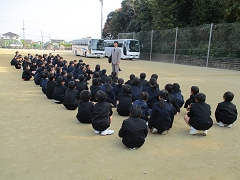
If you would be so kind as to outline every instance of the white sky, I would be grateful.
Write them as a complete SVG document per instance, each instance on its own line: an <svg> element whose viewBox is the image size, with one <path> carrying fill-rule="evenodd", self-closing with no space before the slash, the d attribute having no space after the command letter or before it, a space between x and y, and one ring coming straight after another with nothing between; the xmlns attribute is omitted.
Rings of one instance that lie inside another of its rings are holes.
<svg viewBox="0 0 240 180"><path fill-rule="evenodd" d="M86 36L90 36L94 38L100 38L101 28L101 2L98 0L2 0L0 4L0 34L11 32L18 34L23 39L23 33L22 28L24 19L25 25L25 39L41 40L41 31L42 29L44 42L49 41L49 34L51 39L63 39L69 41L75 39L81 38ZM107 16L110 12L115 10L121 7L122 0L103 0L103 27L106 20Z"/></svg>

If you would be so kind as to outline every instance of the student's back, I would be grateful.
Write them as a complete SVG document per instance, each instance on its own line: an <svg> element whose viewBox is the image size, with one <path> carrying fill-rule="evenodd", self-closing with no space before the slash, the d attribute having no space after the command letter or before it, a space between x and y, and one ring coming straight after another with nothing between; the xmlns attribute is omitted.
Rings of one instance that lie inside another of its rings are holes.
<svg viewBox="0 0 240 180"><path fill-rule="evenodd" d="M70 81L68 85L68 87L65 93L65 97L63 103L63 105L67 108L65 109L71 110L75 110L77 108L78 104L78 99L80 98L80 94L79 94L78 90L75 90L75 83L74 81Z"/></svg>
<svg viewBox="0 0 240 180"><path fill-rule="evenodd" d="M113 89L115 96L115 97L119 95L118 94L122 93L122 89L124 81L121 77L120 79L119 77L118 82L117 84L114 84Z"/></svg>
<svg viewBox="0 0 240 180"><path fill-rule="evenodd" d="M107 77L104 85L103 83L100 87L100 90L104 91L106 93L107 97L106 101L110 103L112 103L116 108L116 104L115 95L113 89L113 87L111 85L112 81L111 77Z"/></svg>
<svg viewBox="0 0 240 180"><path fill-rule="evenodd" d="M65 96L66 87L64 85L64 79L60 76L56 79L57 83L56 86L55 86L53 94L53 98L56 103L63 103Z"/></svg>
<svg viewBox="0 0 240 180"><path fill-rule="evenodd" d="M92 86L90 86L91 96L91 101L97 102L96 98L95 97L97 91L101 89L100 88L98 84L98 79L94 78L93 78L92 82Z"/></svg>
<svg viewBox="0 0 240 180"><path fill-rule="evenodd" d="M53 99L53 94L56 84L57 84L55 80L54 74L49 74L48 77L49 80L48 81L46 84L46 95L48 99Z"/></svg>
<svg viewBox="0 0 240 180"><path fill-rule="evenodd" d="M119 94L118 95L116 98L119 102L117 106L117 111L119 115L124 116L129 116L130 114L130 110L132 106L132 103L133 99L131 93L130 95L131 91L131 90L129 85L124 85L123 88L123 92Z"/></svg>
<svg viewBox="0 0 240 180"><path fill-rule="evenodd" d="M152 108L153 104L157 102L158 100L159 93L160 91L159 89L155 78L151 78L149 82L150 84L150 86L145 88L147 89L145 90L149 95L148 101L147 102L149 108Z"/></svg>
<svg viewBox="0 0 240 180"><path fill-rule="evenodd" d="M181 108L183 106L184 102L184 98L182 94L180 89L180 85L178 83L174 83L173 85L173 89L172 94L173 95L175 96L176 102L179 108Z"/></svg>
<svg viewBox="0 0 240 180"><path fill-rule="evenodd" d="M131 90L132 96L133 94L133 101L138 100L136 99L140 99L140 94L142 93L143 89L141 85L140 86L140 82L138 78L136 77L134 77L132 81Z"/></svg>

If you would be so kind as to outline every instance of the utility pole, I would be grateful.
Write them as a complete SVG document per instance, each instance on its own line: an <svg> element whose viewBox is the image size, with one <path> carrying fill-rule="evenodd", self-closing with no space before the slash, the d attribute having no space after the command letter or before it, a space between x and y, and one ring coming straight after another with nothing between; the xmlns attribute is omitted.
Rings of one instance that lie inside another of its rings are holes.
<svg viewBox="0 0 240 180"><path fill-rule="evenodd" d="M24 20L23 21L23 29L22 27L23 33L23 41L24 39L23 47L25 50L25 33Z"/></svg>
<svg viewBox="0 0 240 180"><path fill-rule="evenodd" d="M99 38L102 38L102 29L104 28L102 28L103 14L103 0L100 0L101 4L101 35L100 33L101 37Z"/></svg>
<svg viewBox="0 0 240 180"><path fill-rule="evenodd" d="M41 45L41 49L43 49L43 34L41 29L42 42Z"/></svg>

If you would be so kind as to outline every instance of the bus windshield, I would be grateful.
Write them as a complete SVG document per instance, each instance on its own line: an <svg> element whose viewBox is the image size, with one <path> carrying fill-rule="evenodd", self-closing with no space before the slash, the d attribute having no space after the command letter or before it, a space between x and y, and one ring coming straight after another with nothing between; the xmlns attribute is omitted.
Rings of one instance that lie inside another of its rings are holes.
<svg viewBox="0 0 240 180"><path fill-rule="evenodd" d="M139 41L133 40L128 40L127 42L129 50L129 52L139 52Z"/></svg>
<svg viewBox="0 0 240 180"><path fill-rule="evenodd" d="M92 39L91 44L91 49L93 50L104 51L105 49L104 44L104 40L94 39Z"/></svg>

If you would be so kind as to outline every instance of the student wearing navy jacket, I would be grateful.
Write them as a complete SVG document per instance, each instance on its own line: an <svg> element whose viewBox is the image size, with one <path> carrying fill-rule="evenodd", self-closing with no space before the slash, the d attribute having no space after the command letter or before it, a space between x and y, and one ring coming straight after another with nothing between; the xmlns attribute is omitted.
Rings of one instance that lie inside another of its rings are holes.
<svg viewBox="0 0 240 180"><path fill-rule="evenodd" d="M57 82L57 83L54 89L53 96L54 102L58 104L62 104L64 100L65 96L66 87L64 86L64 82L65 83L63 78L60 75L59 78L58 76L56 80Z"/></svg>
<svg viewBox="0 0 240 180"><path fill-rule="evenodd" d="M129 150L133 150L142 146L144 143L148 133L148 129L145 121L142 119L140 117L142 113L142 108L136 105L130 108L130 118L127 119L123 121L121 129L120 129L118 134L122 139L122 143L129 148L131 149Z"/></svg>
<svg viewBox="0 0 240 180"><path fill-rule="evenodd" d="M113 104L114 107L116 107L116 102L115 95L113 89L112 85L111 87L112 82L112 78L111 77L107 77L105 80L105 84L103 84L100 86L100 90L104 91L107 95L106 101Z"/></svg>
<svg viewBox="0 0 240 180"><path fill-rule="evenodd" d="M98 90L99 91L100 90L99 83L98 79L97 78L93 78L92 81L92 85L90 86L91 96L91 101L97 102L96 98L95 97L95 96Z"/></svg>
<svg viewBox="0 0 240 180"><path fill-rule="evenodd" d="M78 78L79 81L76 82L76 88L79 92L80 93L84 90L88 90L89 89L87 85L87 81L86 83L85 78L83 74L81 74Z"/></svg>
<svg viewBox="0 0 240 180"><path fill-rule="evenodd" d="M75 82L74 81L70 81L68 84L68 87L65 93L65 97L63 103L63 105L67 108L65 109L71 110L75 110L78 106L78 99L80 98L80 94L79 94L78 90L75 90L76 86Z"/></svg>
<svg viewBox="0 0 240 180"><path fill-rule="evenodd" d="M145 90L148 83L146 79L145 81L146 75L145 73L141 73L140 76L140 83L143 88L143 90Z"/></svg>
<svg viewBox="0 0 240 180"><path fill-rule="evenodd" d="M224 101L220 103L218 103L215 113L216 120L219 126L221 127L228 126L226 127L231 128L233 123L237 120L237 115L238 115L236 107L231 101L233 100L234 96L234 94L232 92L228 91L224 93L223 98Z"/></svg>
<svg viewBox="0 0 240 180"><path fill-rule="evenodd" d="M138 78L136 77L134 77L132 81L131 90L132 95L133 97L133 101L138 100L136 99L140 99L140 95L143 90L142 85L141 87L140 82Z"/></svg>
<svg viewBox="0 0 240 180"><path fill-rule="evenodd" d="M113 89L115 96L118 96L118 94L122 93L122 89L124 81L122 78L120 78L117 80L117 84L114 84Z"/></svg>
<svg viewBox="0 0 240 180"><path fill-rule="evenodd" d="M148 87L146 87L146 91L149 95L148 102L147 100L148 108L150 108L151 109L154 103L156 103L159 99L159 94L160 90L159 90L157 82L155 78L151 78L149 82L150 86Z"/></svg>
<svg viewBox="0 0 240 180"><path fill-rule="evenodd" d="M52 73L51 72L48 76L48 81L46 85L46 95L48 99L53 99L53 94L55 87L57 83L56 83L54 74Z"/></svg>
<svg viewBox="0 0 240 180"><path fill-rule="evenodd" d="M168 84L165 86L165 90L167 90L169 95L168 98L170 103L174 106L175 110L175 113L173 114L177 114L177 112L180 113L180 107L179 109L177 102L176 104L176 99L174 95L172 93L173 89L173 85L172 84Z"/></svg>

